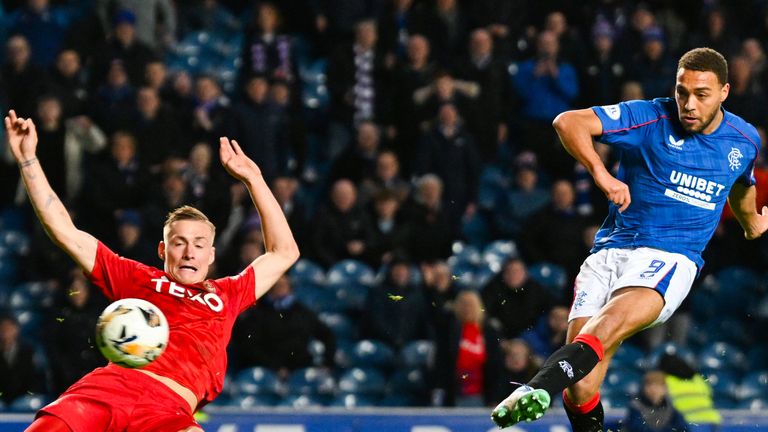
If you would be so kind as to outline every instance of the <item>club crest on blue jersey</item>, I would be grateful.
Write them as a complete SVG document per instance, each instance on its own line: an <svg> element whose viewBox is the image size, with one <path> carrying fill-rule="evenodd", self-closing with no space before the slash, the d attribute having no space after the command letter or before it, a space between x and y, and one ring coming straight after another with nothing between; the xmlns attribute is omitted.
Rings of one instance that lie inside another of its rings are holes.
<svg viewBox="0 0 768 432"><path fill-rule="evenodd" d="M727 156L729 164L730 169L733 171L737 170L741 168L741 159L743 158L743 154L741 152L738 148L733 147Z"/></svg>

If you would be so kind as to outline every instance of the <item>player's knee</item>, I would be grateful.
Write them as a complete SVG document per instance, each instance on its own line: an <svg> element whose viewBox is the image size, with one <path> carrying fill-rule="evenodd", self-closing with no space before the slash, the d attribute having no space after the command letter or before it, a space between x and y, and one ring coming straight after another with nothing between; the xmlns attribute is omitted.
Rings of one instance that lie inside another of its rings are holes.
<svg viewBox="0 0 768 432"><path fill-rule="evenodd" d="M597 337L606 351L610 349L616 344L621 342L621 336L623 333L623 328L624 322L621 317L610 314L601 314L603 315L593 317L582 329L580 334L588 334Z"/></svg>
<svg viewBox="0 0 768 432"><path fill-rule="evenodd" d="M181 430L177 432L204 432L202 428L196 426L192 426Z"/></svg>

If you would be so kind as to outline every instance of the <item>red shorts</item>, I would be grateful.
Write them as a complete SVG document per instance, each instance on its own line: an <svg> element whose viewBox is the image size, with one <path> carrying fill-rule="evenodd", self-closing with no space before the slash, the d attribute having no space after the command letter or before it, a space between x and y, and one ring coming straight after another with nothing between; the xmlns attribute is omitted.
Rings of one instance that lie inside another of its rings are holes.
<svg viewBox="0 0 768 432"><path fill-rule="evenodd" d="M62 420L75 432L149 432L161 431L176 432L192 426L200 427L195 421L188 403L180 396L162 383L143 373L130 369L114 366L103 368L97 368L74 384L55 401L39 411L37 416L44 414L56 416Z"/></svg>

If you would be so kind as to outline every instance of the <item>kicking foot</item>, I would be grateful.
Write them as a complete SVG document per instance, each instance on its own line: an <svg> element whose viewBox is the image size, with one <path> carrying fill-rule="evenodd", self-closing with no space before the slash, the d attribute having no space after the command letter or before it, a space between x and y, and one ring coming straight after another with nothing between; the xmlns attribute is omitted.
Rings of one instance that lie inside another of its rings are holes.
<svg viewBox="0 0 768 432"><path fill-rule="evenodd" d="M524 384L513 392L493 410L491 417L494 423L501 428L505 428L521 421L525 421L529 422L541 418L550 406L551 399L547 391L540 389L535 389Z"/></svg>

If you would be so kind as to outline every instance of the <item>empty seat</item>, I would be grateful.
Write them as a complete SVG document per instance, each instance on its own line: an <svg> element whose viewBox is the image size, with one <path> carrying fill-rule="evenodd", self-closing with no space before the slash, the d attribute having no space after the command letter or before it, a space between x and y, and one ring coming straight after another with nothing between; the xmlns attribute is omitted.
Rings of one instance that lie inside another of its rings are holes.
<svg viewBox="0 0 768 432"><path fill-rule="evenodd" d="M411 395L420 394L426 391L426 378L423 369L417 368L413 368L409 369L399 369L392 374L392 376L388 379L387 390L388 394L409 394Z"/></svg>
<svg viewBox="0 0 768 432"><path fill-rule="evenodd" d="M259 394L257 395L242 395L228 401L224 401L225 406L230 406L245 409L264 407L272 407L278 404L281 400L280 396L269 394Z"/></svg>
<svg viewBox="0 0 768 432"><path fill-rule="evenodd" d="M371 286L375 280L375 272L366 264L357 260L347 259L334 264L329 270L327 274L327 280L329 285L336 286L340 285L365 286Z"/></svg>
<svg viewBox="0 0 768 432"><path fill-rule="evenodd" d="M356 394L341 394L333 399L329 405L329 406L334 407L355 408L368 407L374 407L378 405L376 399L368 396Z"/></svg>
<svg viewBox="0 0 768 432"><path fill-rule="evenodd" d="M302 408L319 408L325 406L325 401L321 398L316 396L306 395L288 395L279 402L277 406L281 407Z"/></svg>
<svg viewBox="0 0 768 432"><path fill-rule="evenodd" d="M337 339L348 340L357 339L357 329L348 316L342 313L323 312L318 315L318 317L325 325L329 327L336 337Z"/></svg>
<svg viewBox="0 0 768 432"><path fill-rule="evenodd" d="M235 378L233 384L237 394L244 395L276 395L284 393L285 389L274 372L269 369L261 367L253 367L239 372Z"/></svg>
<svg viewBox="0 0 768 432"><path fill-rule="evenodd" d="M746 358L742 351L733 345L726 342L714 342L702 349L699 353L699 365L701 369L718 370L729 368L734 368L742 371L746 365Z"/></svg>
<svg viewBox="0 0 768 432"><path fill-rule="evenodd" d="M339 390L344 393L349 393L373 396L380 395L384 393L386 385L386 380L381 372L372 368L353 368L343 373L339 379Z"/></svg>
<svg viewBox="0 0 768 432"><path fill-rule="evenodd" d="M401 350L399 354L400 363L407 368L411 368L426 367L432 363L435 349L434 342L427 340L417 340L406 344Z"/></svg>
<svg viewBox="0 0 768 432"><path fill-rule="evenodd" d="M325 369L312 367L294 370L287 379L288 393L294 395L309 395L311 396L332 394L335 390L335 381L332 375Z"/></svg>
<svg viewBox="0 0 768 432"><path fill-rule="evenodd" d="M48 398L44 395L32 395L27 394L20 396L13 401L8 408L8 411L17 412L35 412L37 411L48 403Z"/></svg>
<svg viewBox="0 0 768 432"><path fill-rule="evenodd" d="M555 264L544 262L540 262L529 266L528 271L530 277L548 289L549 292L556 298L562 297L567 284L567 274L565 269Z"/></svg>
<svg viewBox="0 0 768 432"><path fill-rule="evenodd" d="M352 350L351 365L354 367L373 367L381 369L389 368L393 366L395 357L393 349L381 341L365 339L358 342L354 345Z"/></svg>
<svg viewBox="0 0 768 432"><path fill-rule="evenodd" d="M294 284L324 286L326 277L325 273L321 266L308 259L302 258L293 265L289 271L289 274Z"/></svg>

